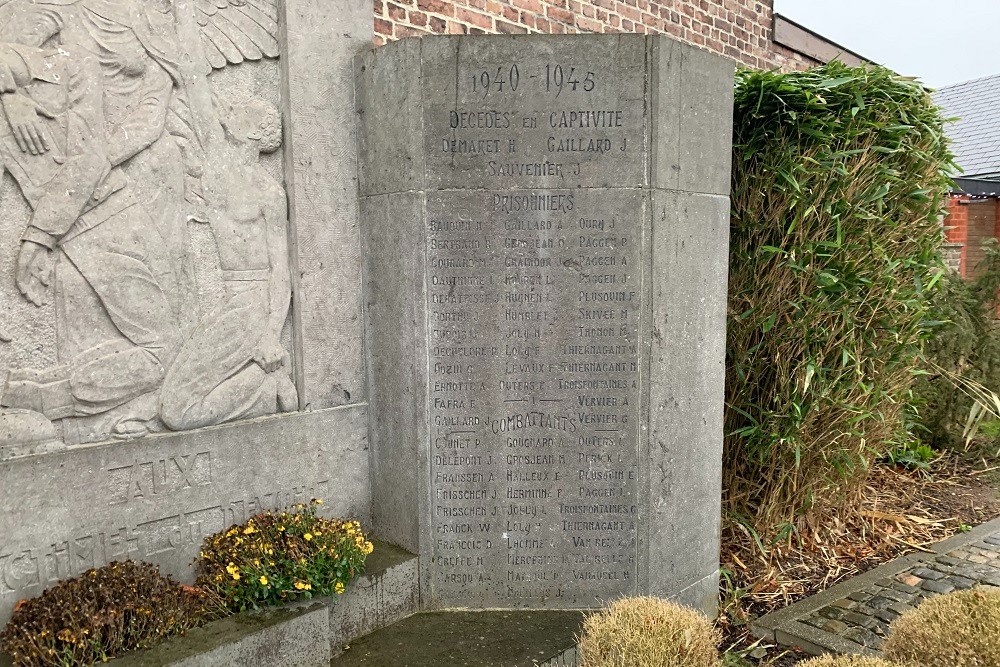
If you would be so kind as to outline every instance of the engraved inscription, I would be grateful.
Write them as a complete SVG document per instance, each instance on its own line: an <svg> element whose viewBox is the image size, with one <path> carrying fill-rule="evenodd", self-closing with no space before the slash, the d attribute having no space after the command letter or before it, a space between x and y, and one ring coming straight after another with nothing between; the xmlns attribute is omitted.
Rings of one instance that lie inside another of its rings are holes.
<svg viewBox="0 0 1000 667"><path fill-rule="evenodd" d="M151 499L186 489L201 486L212 485L212 463L210 450L191 454L184 454L167 457L152 461L136 461L130 465L108 469L108 481L111 500L109 504L113 505L122 504L137 499Z"/></svg>
<svg viewBox="0 0 1000 667"><path fill-rule="evenodd" d="M166 553L179 550L186 554L195 554L206 536L267 510L280 509L292 504L329 496L329 481L323 481L280 489L202 508L178 513L128 526L118 526L85 533L61 542L13 548L0 544L0 595L15 594L19 597L30 597L56 582L113 561L127 559L149 560ZM155 467L160 463L176 465L176 458L163 461L137 465L139 470L148 465ZM199 479L196 475L209 474L210 467L190 471L192 481ZM207 457L202 464L196 458L206 454L191 455L190 466L207 465ZM121 472L129 468L119 468L108 472Z"/></svg>
<svg viewBox="0 0 1000 667"><path fill-rule="evenodd" d="M502 607L544 603L570 606L635 591L637 569L640 328L644 194L632 181L630 162L641 163L642 110L622 99L608 66L563 62L459 63L458 100L452 109L437 109L427 119L431 165L448 170L445 182L457 181L461 173L482 189L441 190L427 197L427 285L430 368L432 507L435 597L459 600L468 589ZM612 187L582 187L596 178L604 178Z"/></svg>

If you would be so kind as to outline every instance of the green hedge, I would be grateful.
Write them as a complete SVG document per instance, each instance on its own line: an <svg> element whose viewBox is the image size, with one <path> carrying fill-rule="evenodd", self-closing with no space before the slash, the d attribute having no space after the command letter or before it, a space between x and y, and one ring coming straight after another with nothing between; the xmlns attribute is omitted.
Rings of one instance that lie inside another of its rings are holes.
<svg viewBox="0 0 1000 667"><path fill-rule="evenodd" d="M941 216L953 166L940 115L923 86L881 67L853 68L834 63L803 72L787 73L746 71L738 74L735 107L725 453L725 502L731 516L765 533L790 529L854 500L871 462L906 436L907 406L928 319L928 296L940 275Z"/></svg>

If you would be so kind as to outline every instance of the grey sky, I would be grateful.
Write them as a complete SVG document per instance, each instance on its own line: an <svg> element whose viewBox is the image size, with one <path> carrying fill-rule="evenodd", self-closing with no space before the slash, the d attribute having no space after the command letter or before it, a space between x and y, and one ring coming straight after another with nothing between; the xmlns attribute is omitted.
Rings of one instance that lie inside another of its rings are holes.
<svg viewBox="0 0 1000 667"><path fill-rule="evenodd" d="M903 74L917 76L930 86L939 87L1000 72L1000 0L867 0L775 0L776 11L841 45Z"/></svg>

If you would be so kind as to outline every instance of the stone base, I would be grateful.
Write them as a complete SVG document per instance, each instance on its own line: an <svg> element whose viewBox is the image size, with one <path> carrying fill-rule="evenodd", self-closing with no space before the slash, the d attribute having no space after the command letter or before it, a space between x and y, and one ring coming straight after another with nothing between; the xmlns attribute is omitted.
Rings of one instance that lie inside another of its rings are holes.
<svg viewBox="0 0 1000 667"><path fill-rule="evenodd" d="M575 667L576 638L585 614L577 611L447 611L417 614L391 626L353 642L349 650L332 660L331 667L348 667L376 665L380 667L441 667L447 665L475 665L479 667Z"/></svg>
<svg viewBox="0 0 1000 667"><path fill-rule="evenodd" d="M192 631L185 638L165 643L153 649L128 655L110 662L113 667L247 667L266 664L270 667L328 667L331 655L329 641L329 615L325 604L314 603L257 615L247 614L231 617Z"/></svg>
<svg viewBox="0 0 1000 667"><path fill-rule="evenodd" d="M366 563L366 572L351 583L343 595L332 598L323 598L257 613L233 616L194 630L185 637L170 640L152 649L123 656L111 662L114 667L148 667L169 665L179 667L255 667L262 664L271 667L328 667L332 656L341 653L345 645L357 638L385 627L417 612L419 603L417 557L387 544L375 542L375 550ZM9 657L0 653L0 667L10 667Z"/></svg>
<svg viewBox="0 0 1000 667"><path fill-rule="evenodd" d="M151 436L138 440L72 447L60 452L24 457L0 462L0 489L9 490L0 500L0 624L5 624L17 600L36 596L58 581L115 560L144 560L158 565L163 573L189 583L193 578L192 564L205 537L259 512L317 498L325 499L324 514L358 519L367 527L370 516L366 404L315 412L282 415L189 432Z"/></svg>

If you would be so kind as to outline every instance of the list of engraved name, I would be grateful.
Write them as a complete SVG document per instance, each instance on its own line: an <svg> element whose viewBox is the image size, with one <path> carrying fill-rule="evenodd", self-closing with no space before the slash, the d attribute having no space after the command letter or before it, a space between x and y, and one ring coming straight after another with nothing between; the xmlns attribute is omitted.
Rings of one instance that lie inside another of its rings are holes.
<svg viewBox="0 0 1000 667"><path fill-rule="evenodd" d="M642 117L615 106L614 94L601 95L602 73L589 67L551 63L529 66L503 63L465 69L463 98L475 102L432 118L437 161L457 164L482 188L438 192L427 200L427 298L429 307L432 499L435 581L440 590L456 594L473 587L506 604L541 599L573 601L585 596L610 596L634 589L637 522L637 423L640 410L638 330L641 307L641 197L635 189L580 187L584 179L637 158L629 141Z"/></svg>

